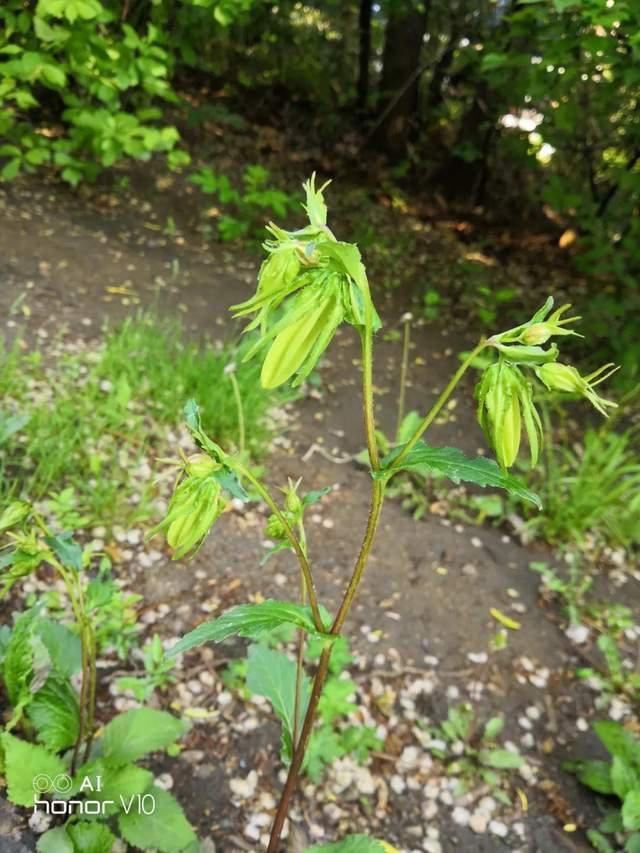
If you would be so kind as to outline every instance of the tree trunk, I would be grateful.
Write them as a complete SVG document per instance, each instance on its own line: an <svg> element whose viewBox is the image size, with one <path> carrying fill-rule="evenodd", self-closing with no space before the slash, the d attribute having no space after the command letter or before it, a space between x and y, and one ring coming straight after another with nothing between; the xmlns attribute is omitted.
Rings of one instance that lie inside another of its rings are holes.
<svg viewBox="0 0 640 853"><path fill-rule="evenodd" d="M444 50L437 61L434 67L431 79L429 83L424 108L424 112L426 117L426 121L429 121L431 113L436 111L442 106L444 99L444 84L445 80L453 61L459 38L458 34L454 32L451 35Z"/></svg>
<svg viewBox="0 0 640 853"><path fill-rule="evenodd" d="M420 59L427 19L426 5L419 8L415 0L392 0L385 33L382 76L380 86L380 108L384 117L376 131L375 140L388 154L400 157L404 155L412 124L417 115L419 79L421 74Z"/></svg>
<svg viewBox="0 0 640 853"><path fill-rule="evenodd" d="M450 198L467 204L474 205L481 203L485 193L488 176L489 159L495 139L500 107L494 94L482 80L477 86L471 105L461 120L451 152L432 177L432 182ZM473 149L461 154L462 146Z"/></svg>
<svg viewBox="0 0 640 853"><path fill-rule="evenodd" d="M371 41L372 0L360 0L359 25L359 72L357 86L357 107L361 110L365 110L367 104L369 93Z"/></svg>

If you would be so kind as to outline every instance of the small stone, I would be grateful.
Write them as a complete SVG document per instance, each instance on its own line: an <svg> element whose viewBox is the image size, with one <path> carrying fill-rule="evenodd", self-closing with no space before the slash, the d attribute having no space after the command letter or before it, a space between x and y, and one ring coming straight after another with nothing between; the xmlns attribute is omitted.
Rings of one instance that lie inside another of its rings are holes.
<svg viewBox="0 0 640 853"><path fill-rule="evenodd" d="M488 654L485 652L471 652L467 654L467 658L473 663L478 664L485 664L488 660Z"/></svg>
<svg viewBox="0 0 640 853"><path fill-rule="evenodd" d="M438 807L437 803L433 800L428 800L424 805L422 809L422 813L423 817L426 821L432 820L436 816L438 812Z"/></svg>
<svg viewBox="0 0 640 853"><path fill-rule="evenodd" d="M29 826L32 831L37 834L41 834L48 830L52 821L52 817L38 809L32 813L28 821Z"/></svg>
<svg viewBox="0 0 640 853"><path fill-rule="evenodd" d="M393 791L397 794L401 794L406 790L406 785L404 781L400 775L394 774L390 780L390 785Z"/></svg>
<svg viewBox="0 0 640 853"><path fill-rule="evenodd" d="M471 815L468 809L460 806L456 806L453 810L451 815L453 822L460 826L467 826L470 821Z"/></svg>
<svg viewBox="0 0 640 853"><path fill-rule="evenodd" d="M172 790L174 783L173 777L168 773L163 773L156 777L154 781L155 785L166 791Z"/></svg>
<svg viewBox="0 0 640 853"><path fill-rule="evenodd" d="M572 625L566 629L565 634L572 643L579 645L585 644L589 640L590 630L587 626L579 624L577 625Z"/></svg>
<svg viewBox="0 0 640 853"><path fill-rule="evenodd" d="M478 576L478 571L474 564L466 563L462 568L462 572L465 576L469 577L474 578Z"/></svg>
<svg viewBox="0 0 640 853"><path fill-rule="evenodd" d="M488 824L488 817L482 812L474 812L471 816L468 824L471 830L477 834L482 834L486 832Z"/></svg>
<svg viewBox="0 0 640 853"><path fill-rule="evenodd" d="M247 799L253 796L258 782L258 775L256 771L252 770L245 779L237 778L230 779L229 785L234 795L235 795L241 799ZM259 833L257 837L259 838Z"/></svg>
<svg viewBox="0 0 640 853"><path fill-rule="evenodd" d="M522 736L521 741L522 746L527 749L532 749L535 745L535 740L534 736L531 732L527 732L526 734Z"/></svg>
<svg viewBox="0 0 640 853"><path fill-rule="evenodd" d="M478 811L488 816L492 815L495 810L496 810L497 804L495 799L489 796L485 796L480 799L477 810Z"/></svg>
<svg viewBox="0 0 640 853"><path fill-rule="evenodd" d="M492 820L489 824L489 831L494 835L501 838L505 838L508 834L508 829L507 825L500 821L496 820Z"/></svg>
<svg viewBox="0 0 640 853"><path fill-rule="evenodd" d="M259 841L261 834L261 829L253 823L251 823L246 826L244 831L244 835L254 841Z"/></svg>

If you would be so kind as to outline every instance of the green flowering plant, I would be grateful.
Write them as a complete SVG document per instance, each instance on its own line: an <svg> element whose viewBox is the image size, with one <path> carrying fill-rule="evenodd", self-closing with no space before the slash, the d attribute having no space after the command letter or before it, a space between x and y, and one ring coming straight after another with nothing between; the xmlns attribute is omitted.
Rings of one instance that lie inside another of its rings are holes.
<svg viewBox="0 0 640 853"><path fill-rule="evenodd" d="M165 520L155 530L164 530L177 558L197 549L222 511L225 492L246 501L243 483L271 509L265 532L276 543L268 557L286 548L294 552L300 566L300 590L298 602L269 601L236 607L185 635L170 652L175 655L207 642L219 642L232 634L256 640L284 625L298 630L299 644L293 684L281 684L274 707L283 722L283 741L290 745L288 774L271 829L267 853L277 853L290 805L304 761L337 638L341 636L364 575L381 516L387 485L397 473L413 469L432 470L454 481L505 489L540 507L540 499L508 471L520 451L523 429L527 436L533 465L537 462L544 434L534 403L534 380L551 388L579 393L603 413L614 404L598 396L593 387L611 373L611 364L584 378L576 369L558 362L559 347L549 339L577 334L567 327L579 318L564 317L569 305L552 312L552 298L525 324L480 341L460 365L429 411L417 421L407 440L380 450L374 414L373 338L380 325L358 246L337 240L327 225L326 184L317 190L314 176L304 184L308 225L291 232L271 223L264 247L268 255L259 272L256 292L250 299L231 308L237 318L253 315L246 330L257 336L246 357L263 356L261 382L268 389L289 382L297 386L314 370L341 323L354 327L360 339L363 413L371 481L371 507L360 547L337 612L331 616L318 601L304 523L305 508L323 496L323 492L300 493L300 480L283 486L284 500L279 502L245 463L241 453L226 453L203 433L195 404L188 404L187 421L200 452L185 463ZM486 368L477 386L478 417L498 461L482 456L467 458L458 448L430 446L423 438L478 355L488 348L496 349L498 360ZM303 672L305 636L321 642L322 651L311 684ZM353 849L354 835L344 842L326 847L336 851ZM384 843L372 840L362 851L385 850Z"/></svg>

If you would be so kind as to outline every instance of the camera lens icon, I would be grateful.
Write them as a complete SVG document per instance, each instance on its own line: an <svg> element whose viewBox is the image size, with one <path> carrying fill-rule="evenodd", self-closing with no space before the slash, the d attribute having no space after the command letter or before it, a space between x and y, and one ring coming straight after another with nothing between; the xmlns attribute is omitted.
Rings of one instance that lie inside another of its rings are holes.
<svg viewBox="0 0 640 853"><path fill-rule="evenodd" d="M32 783L33 790L37 793L43 794L50 792L53 788L53 780L46 774L39 774L33 778Z"/></svg>
<svg viewBox="0 0 640 853"><path fill-rule="evenodd" d="M72 778L65 774L58 774L53 781L53 789L56 793L61 794L65 794L69 793L72 787Z"/></svg>
<svg viewBox="0 0 640 853"><path fill-rule="evenodd" d="M39 794L54 793L64 795L71 791L73 783L71 777L65 774L58 774L53 778L46 774L39 774L33 778L32 785L34 791Z"/></svg>

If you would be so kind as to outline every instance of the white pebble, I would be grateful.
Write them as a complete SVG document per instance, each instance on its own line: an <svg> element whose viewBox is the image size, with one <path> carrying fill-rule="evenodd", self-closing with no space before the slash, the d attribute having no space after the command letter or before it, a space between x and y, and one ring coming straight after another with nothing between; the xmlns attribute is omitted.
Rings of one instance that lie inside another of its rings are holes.
<svg viewBox="0 0 640 853"><path fill-rule="evenodd" d="M471 815L468 809L460 806L456 806L453 810L451 815L453 822L460 826L467 826L470 821Z"/></svg>
<svg viewBox="0 0 640 853"><path fill-rule="evenodd" d="M235 795L241 799L247 799L253 796L258 782L258 775L256 771L252 770L245 779L237 778L230 779L229 785L234 795ZM257 837L259 839L259 832Z"/></svg>
<svg viewBox="0 0 640 853"><path fill-rule="evenodd" d="M505 838L508 834L508 829L507 825L500 821L492 820L489 824L489 831L494 835L501 838Z"/></svg>
<svg viewBox="0 0 640 853"><path fill-rule="evenodd" d="M488 824L488 817L482 812L473 812L469 821L469 826L474 833L481 834L486 832Z"/></svg>
<svg viewBox="0 0 640 853"><path fill-rule="evenodd" d="M390 780L390 785L393 791L397 794L401 794L406 790L406 785L404 781L400 775L394 774Z"/></svg>

